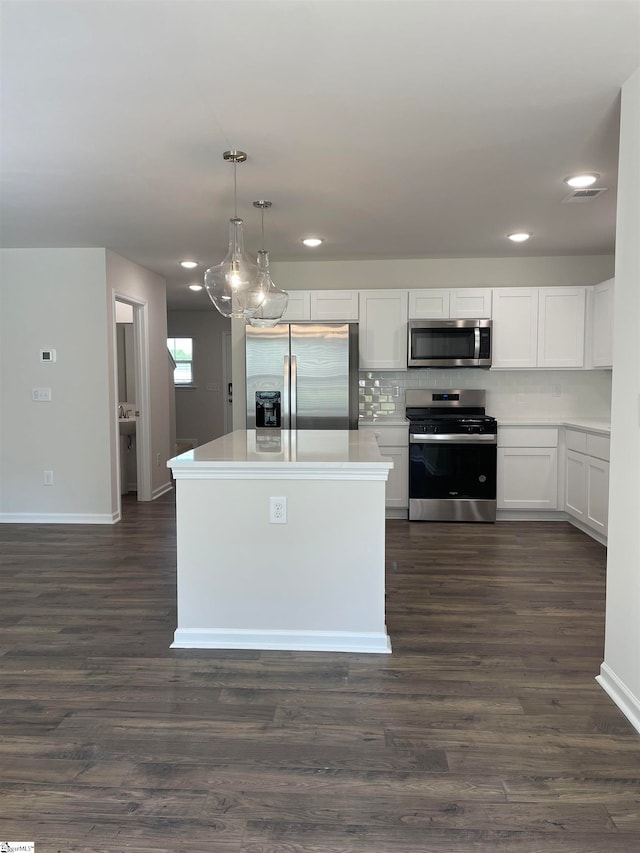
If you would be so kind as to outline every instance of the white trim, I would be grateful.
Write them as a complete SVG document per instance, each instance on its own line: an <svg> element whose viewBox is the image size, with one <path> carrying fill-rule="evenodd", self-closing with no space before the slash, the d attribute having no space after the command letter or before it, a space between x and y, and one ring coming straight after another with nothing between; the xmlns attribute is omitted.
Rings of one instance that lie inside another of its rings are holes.
<svg viewBox="0 0 640 853"><path fill-rule="evenodd" d="M140 413L136 426L137 483L138 501L152 501L152 484L151 461L152 445L150 429L151 402L150 397L150 364L148 318L148 303L144 302L134 302L134 345L136 349L136 398L137 407Z"/></svg>
<svg viewBox="0 0 640 853"><path fill-rule="evenodd" d="M563 511L559 510L534 510L530 509L524 510L513 510L515 509L506 510L498 509L496 515L496 521L568 521L568 515Z"/></svg>
<svg viewBox="0 0 640 853"><path fill-rule="evenodd" d="M113 524L120 520L120 512L109 514L48 513L0 513L0 523L37 524Z"/></svg>
<svg viewBox="0 0 640 853"><path fill-rule="evenodd" d="M152 500L155 500L173 489L173 484L170 480L168 482L157 488L153 490L152 495Z"/></svg>
<svg viewBox="0 0 640 853"><path fill-rule="evenodd" d="M176 629L171 648L249 649L309 651L334 651L341 652L391 654L391 640L386 633L323 631L293 631L222 629L209 630L205 629Z"/></svg>
<svg viewBox="0 0 640 853"><path fill-rule="evenodd" d="M190 480L204 479L209 480L309 480L372 481L387 481L390 466L383 463L345 463L343 468L338 462L334 467L329 463L289 463L243 462L197 462L191 461L179 462L180 457L175 457L171 466L175 480Z"/></svg>
<svg viewBox="0 0 640 853"><path fill-rule="evenodd" d="M567 513L567 519L569 523L601 544L606 547L608 543L607 536L602 535L601 533L582 523L573 516Z"/></svg>
<svg viewBox="0 0 640 853"><path fill-rule="evenodd" d="M601 672L595 679L629 721L634 728L640 733L640 699L633 694L606 663L601 664Z"/></svg>

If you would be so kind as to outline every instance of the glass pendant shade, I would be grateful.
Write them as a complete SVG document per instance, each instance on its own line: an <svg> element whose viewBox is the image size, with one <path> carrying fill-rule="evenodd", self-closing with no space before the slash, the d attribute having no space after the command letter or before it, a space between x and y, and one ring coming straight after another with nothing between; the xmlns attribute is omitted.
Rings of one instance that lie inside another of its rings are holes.
<svg viewBox="0 0 640 853"><path fill-rule="evenodd" d="M235 217L230 220L229 229L229 245L227 254L221 263L206 270L204 278L205 289L217 310L225 317L245 319L252 316L261 306L265 298L269 285L257 265L253 264L246 255L244 249L243 220Z"/></svg>
<svg viewBox="0 0 640 853"><path fill-rule="evenodd" d="M258 266L262 277L267 283L267 290L261 305L248 319L248 323L252 326L263 327L274 327L281 319L286 309L289 297L288 293L282 290L275 285L270 276L269 265L269 252L261 249L258 253Z"/></svg>

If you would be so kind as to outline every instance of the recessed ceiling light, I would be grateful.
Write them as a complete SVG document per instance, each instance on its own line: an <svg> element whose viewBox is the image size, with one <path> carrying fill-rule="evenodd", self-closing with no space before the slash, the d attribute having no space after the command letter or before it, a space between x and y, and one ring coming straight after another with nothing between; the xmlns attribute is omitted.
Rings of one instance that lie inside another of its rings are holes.
<svg viewBox="0 0 640 853"><path fill-rule="evenodd" d="M323 240L320 238L312 237L302 239L303 244L308 247L316 247L322 244Z"/></svg>
<svg viewBox="0 0 640 853"><path fill-rule="evenodd" d="M191 260L184 260L180 262L180 265L184 268L188 269L192 269L198 266L198 262Z"/></svg>
<svg viewBox="0 0 640 853"><path fill-rule="evenodd" d="M508 238L514 242L518 243L523 242L527 240L532 236L531 233L525 232L515 232L507 235Z"/></svg>
<svg viewBox="0 0 640 853"><path fill-rule="evenodd" d="M200 284L194 283L187 286L193 291L199 291L203 289L203 286Z"/></svg>
<svg viewBox="0 0 640 853"><path fill-rule="evenodd" d="M584 188L589 187L596 183L600 176L598 173L582 173L564 178L564 182L570 186L576 188Z"/></svg>

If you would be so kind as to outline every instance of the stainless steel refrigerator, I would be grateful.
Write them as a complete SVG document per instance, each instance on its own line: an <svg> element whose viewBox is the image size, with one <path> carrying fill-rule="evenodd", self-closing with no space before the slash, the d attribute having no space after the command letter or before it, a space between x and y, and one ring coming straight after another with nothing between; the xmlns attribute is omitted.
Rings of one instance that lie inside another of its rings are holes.
<svg viewBox="0 0 640 853"><path fill-rule="evenodd" d="M247 429L265 428L298 429L358 429L358 325L353 323L293 323L278 325L272 328L246 327L246 359Z"/></svg>

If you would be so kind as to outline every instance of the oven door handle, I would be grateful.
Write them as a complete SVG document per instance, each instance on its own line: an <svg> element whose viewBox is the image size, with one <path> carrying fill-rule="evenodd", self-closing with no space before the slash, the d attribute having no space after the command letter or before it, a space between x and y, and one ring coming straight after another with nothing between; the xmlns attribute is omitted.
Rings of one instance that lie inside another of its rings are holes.
<svg viewBox="0 0 640 853"><path fill-rule="evenodd" d="M497 444L497 437L493 434L430 434L426 435L416 434L410 434L409 444L418 444L435 442L446 443L490 443Z"/></svg>
<svg viewBox="0 0 640 853"><path fill-rule="evenodd" d="M480 329L477 325L474 329L474 359L479 361L480 357Z"/></svg>

